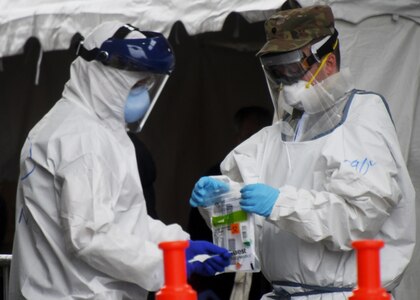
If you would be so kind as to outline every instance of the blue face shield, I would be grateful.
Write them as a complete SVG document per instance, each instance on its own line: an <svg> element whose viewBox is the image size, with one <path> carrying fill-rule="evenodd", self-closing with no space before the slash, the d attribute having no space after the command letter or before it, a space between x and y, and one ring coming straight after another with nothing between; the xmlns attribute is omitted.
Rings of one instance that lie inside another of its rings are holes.
<svg viewBox="0 0 420 300"><path fill-rule="evenodd" d="M165 37L159 33L148 31L142 31L128 24L126 24L118 29L113 35L102 43L101 46L88 50L83 45L83 40L79 42L77 49L76 54L87 61L98 61L107 67L125 70L133 72L138 72L139 78L143 78L130 91L125 104L124 111L124 118L126 122L126 126L129 131L138 132L142 129L170 74L174 70L175 59L171 46ZM144 36L144 38L126 38L131 33L136 33L137 36Z"/></svg>
<svg viewBox="0 0 420 300"><path fill-rule="evenodd" d="M155 74L170 74L174 68L175 60L171 46L165 37L160 33L148 31L141 31L137 28L128 24L121 27L115 32L113 36L104 41L99 48L94 48L88 51L83 45L83 40L79 42L76 52L76 55L80 56L88 61L96 60L107 66L130 71L154 73ZM126 39L127 35L136 30L146 37L144 38L130 39Z"/></svg>

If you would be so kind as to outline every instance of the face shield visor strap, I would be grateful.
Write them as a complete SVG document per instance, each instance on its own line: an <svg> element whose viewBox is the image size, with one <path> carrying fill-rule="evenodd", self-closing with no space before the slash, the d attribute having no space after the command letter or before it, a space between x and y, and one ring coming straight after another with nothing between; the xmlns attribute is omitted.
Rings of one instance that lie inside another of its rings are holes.
<svg viewBox="0 0 420 300"><path fill-rule="evenodd" d="M163 35L159 33L147 31L141 31L134 27L128 24L119 28L112 37L103 42L100 48L94 48L88 51L83 45L83 41L79 42L76 52L76 55L80 56L87 61L97 60L107 66L129 71L146 72L158 74L170 74L174 68L175 60L171 46ZM129 39L124 38L133 31L138 31L145 36L145 38Z"/></svg>
<svg viewBox="0 0 420 300"><path fill-rule="evenodd" d="M307 82L306 87L307 88L308 88L312 85L318 74L323 68L328 58L333 52L335 48L336 48L338 44L338 40L335 40L335 44L333 46L333 51L332 51L328 53L323 57L319 66L315 72L311 77L309 81Z"/></svg>
<svg viewBox="0 0 420 300"><path fill-rule="evenodd" d="M76 50L76 54L77 56L81 56L83 58L87 61L97 60L102 62L103 61L107 59L108 54L103 52L98 48L94 48L90 50L87 50L83 45L83 38L82 38L78 45ZM118 29L111 38L112 39L123 39L131 32L137 29L129 24L126 24Z"/></svg>
<svg viewBox="0 0 420 300"><path fill-rule="evenodd" d="M326 43L322 43L323 41L324 40L319 41L323 44L318 48L316 42L311 48L311 55L308 56L305 60L304 64L310 68L313 64L318 63L320 63L322 58L328 54L333 52L336 48L338 44L338 31L334 28L334 33L330 36L329 36L325 42Z"/></svg>
<svg viewBox="0 0 420 300"><path fill-rule="evenodd" d="M135 122L131 123L128 123L126 126L128 131L135 132L140 132L144 126L149 116L165 85L170 75L164 74L161 75L154 75L154 83L153 85L149 87L148 91L150 96L151 102L150 100L150 105L144 116L139 120Z"/></svg>

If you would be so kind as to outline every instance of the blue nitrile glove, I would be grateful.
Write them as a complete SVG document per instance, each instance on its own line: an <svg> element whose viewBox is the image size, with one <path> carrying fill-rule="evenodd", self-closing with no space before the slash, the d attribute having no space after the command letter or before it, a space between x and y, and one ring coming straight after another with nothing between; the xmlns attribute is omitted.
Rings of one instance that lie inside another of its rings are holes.
<svg viewBox="0 0 420 300"><path fill-rule="evenodd" d="M215 179L211 177L206 176L200 178L195 185L190 199L190 205L194 207L203 206L208 206L212 204L209 200L215 193L220 192L225 192L229 190L229 185L222 181Z"/></svg>
<svg viewBox="0 0 420 300"><path fill-rule="evenodd" d="M187 275L189 278L191 274L194 273L205 276L213 276L216 272L220 272L224 271L225 267L229 265L231 256L230 252L226 249L215 245L209 242L205 241L190 241L190 246L186 249L187 267ZM192 259L197 255L201 255L204 254L211 256L203 262L199 261L187 262Z"/></svg>
<svg viewBox="0 0 420 300"><path fill-rule="evenodd" d="M245 211L255 213L265 217L267 217L271 214L274 204L277 199L280 192L279 190L270 186L265 184L258 183L256 184L250 184L245 186L240 190L241 194L240 207Z"/></svg>

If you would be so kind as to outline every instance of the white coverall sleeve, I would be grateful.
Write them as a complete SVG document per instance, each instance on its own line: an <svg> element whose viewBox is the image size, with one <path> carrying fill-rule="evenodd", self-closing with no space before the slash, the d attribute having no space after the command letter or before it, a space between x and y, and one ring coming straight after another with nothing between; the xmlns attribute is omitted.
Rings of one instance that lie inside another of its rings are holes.
<svg viewBox="0 0 420 300"><path fill-rule="evenodd" d="M318 174L310 174L310 176L318 176L323 180L322 189L305 189L290 185L278 186L280 193L271 213L266 220L308 242L320 242L332 250L351 250L351 240L375 238L378 234L384 223L402 198L402 194L398 177L398 169L405 163L398 149L398 141L394 126L384 105L379 97L367 99L363 109L353 119L349 119L342 130L334 133L333 142L327 143L322 152L322 157L309 159L321 159L326 161L326 169ZM271 147L271 142L266 140L266 136L259 134L259 138L241 145L230 154L222 164L222 172L227 175L237 177L239 173L248 184L248 178L258 180L261 170L270 161L263 154L262 145ZM300 169L302 176L307 176L304 169ZM306 157L301 157L302 163Z"/></svg>
<svg viewBox="0 0 420 300"><path fill-rule="evenodd" d="M164 241L185 240L190 240L189 234L185 232L181 232L180 226L176 224L168 225L165 224L161 221L148 216L149 231L153 233L150 237L151 241L157 244Z"/></svg>
<svg viewBox="0 0 420 300"><path fill-rule="evenodd" d="M156 243L166 238L177 239L188 239L188 235L177 225L166 227L162 222L154 220L144 213L145 218L131 221L143 223L148 228L142 231L143 236L120 227L114 222L115 214L115 207L120 191L119 181L113 177L113 170L108 169L107 164L98 157L92 154L88 154L65 166L59 172L59 178L56 182L56 187L60 194L58 199L62 224L65 231L66 247L78 257L94 268L114 278L124 281L134 283L147 290L157 290L163 285L163 254ZM132 206L145 204L135 202Z"/></svg>

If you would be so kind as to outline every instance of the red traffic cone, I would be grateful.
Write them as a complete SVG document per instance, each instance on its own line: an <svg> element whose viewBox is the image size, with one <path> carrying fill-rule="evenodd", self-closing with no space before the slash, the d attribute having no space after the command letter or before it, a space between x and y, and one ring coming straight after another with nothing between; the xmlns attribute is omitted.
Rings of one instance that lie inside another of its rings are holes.
<svg viewBox="0 0 420 300"><path fill-rule="evenodd" d="M156 294L155 300L197 300L197 294L187 282L186 257L185 249L189 246L189 241L173 241L169 242L163 242L158 245L164 251L164 275L165 281L164 285Z"/></svg>
<svg viewBox="0 0 420 300"><path fill-rule="evenodd" d="M352 243L353 248L355 248L357 252L357 267L358 281L357 286L352 295L347 299L352 300L390 300L391 298L385 289L381 286L380 275L380 265L379 250L384 246L384 242L381 240L359 240Z"/></svg>

